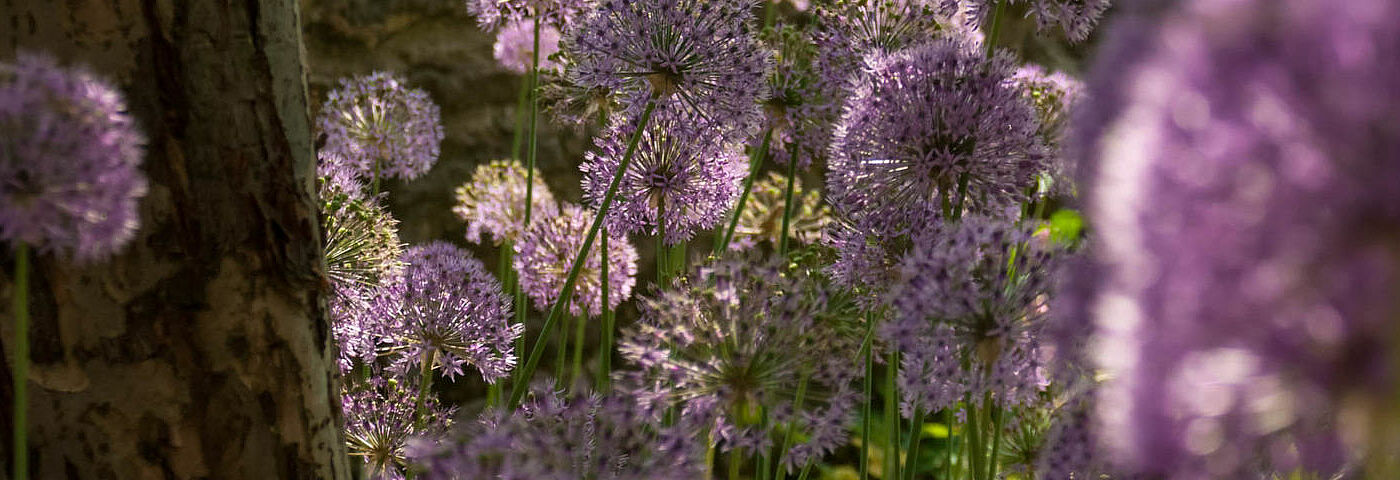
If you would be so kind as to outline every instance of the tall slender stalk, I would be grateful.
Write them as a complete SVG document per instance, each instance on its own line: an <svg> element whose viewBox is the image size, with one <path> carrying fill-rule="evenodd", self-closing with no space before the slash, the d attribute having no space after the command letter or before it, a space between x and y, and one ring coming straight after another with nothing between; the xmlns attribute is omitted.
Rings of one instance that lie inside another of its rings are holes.
<svg viewBox="0 0 1400 480"><path fill-rule="evenodd" d="M730 480L739 480L741 467L744 456L744 449L741 447L737 447L731 450L729 457L728 474L727 478Z"/></svg>
<svg viewBox="0 0 1400 480"><path fill-rule="evenodd" d="M788 145L789 157L787 175L787 182L785 190L784 204L779 245L779 257L786 261L786 255L789 242L789 235L791 219L793 215L793 200L796 180L797 150L798 143L795 142Z"/></svg>
<svg viewBox="0 0 1400 480"><path fill-rule="evenodd" d="M565 383L565 366L567 362L566 354L568 347L570 329L568 327L568 322L575 320L572 316L565 318L565 327L560 329L557 333L558 337L558 343L556 347L555 367L554 376L556 382Z"/></svg>
<svg viewBox="0 0 1400 480"><path fill-rule="evenodd" d="M997 0L993 0L995 3L994 12L989 25L989 31L985 41L986 49L986 53L988 57L992 56L995 50L995 45L999 37L1001 20L1004 10L1006 1Z"/></svg>
<svg viewBox="0 0 1400 480"><path fill-rule="evenodd" d="M990 457L988 461L988 479L996 478L998 466L998 459L1002 435L1001 431L1005 413L1002 409L993 405L990 410L993 418L992 424L993 428L990 433L992 436L992 447Z"/></svg>
<svg viewBox="0 0 1400 480"><path fill-rule="evenodd" d="M738 222L751 191L754 179L760 169L767 152L772 136L773 131L770 126L765 132L759 148L755 150L750 160L751 164L749 173L746 179L740 196L732 214L731 219L723 235L715 240L713 255L719 257L728 249Z"/></svg>
<svg viewBox="0 0 1400 480"><path fill-rule="evenodd" d="M436 359L436 350L432 349L428 349L423 352L422 363L420 369L420 377L419 390L415 405L415 422L420 426L427 424L427 417L426 400L430 392L433 378L432 373L432 367Z"/></svg>
<svg viewBox="0 0 1400 480"><path fill-rule="evenodd" d="M657 209L657 229L655 253L656 258L655 263L659 287L663 288L669 283L669 271L671 264L669 257L669 250L665 242L665 238L667 234L666 224L665 220L666 208L664 196L658 196Z"/></svg>
<svg viewBox="0 0 1400 480"><path fill-rule="evenodd" d="M912 480L916 478L918 451L919 451L922 434L922 426L924 418L924 413L921 406L916 404L914 407L910 425L910 430L905 457L905 478Z"/></svg>
<svg viewBox="0 0 1400 480"><path fill-rule="evenodd" d="M29 313L28 308L29 248L27 244L20 242L15 248L14 292L12 296L15 325L15 347L12 378L13 384L13 443L14 447L12 464L14 468L13 477L18 480L28 479L27 426L27 415L28 403L27 388L29 364Z"/></svg>
<svg viewBox="0 0 1400 480"><path fill-rule="evenodd" d="M796 429L796 421L789 423L784 434L783 440L774 460L775 468L775 474L774 478L781 479L786 478L786 469L783 468L782 461L783 456L790 448L794 430ZM801 412L804 402L810 374L808 371L803 371L795 396L793 413L795 418Z"/></svg>
<svg viewBox="0 0 1400 480"><path fill-rule="evenodd" d="M609 232L604 228L599 239L601 256L600 273L602 331L600 337L598 372L596 377L595 390L601 394L605 394L611 390L610 380L612 347L614 332L614 324L613 312L610 306L610 284L609 263L610 259L608 241L609 243Z"/></svg>
<svg viewBox="0 0 1400 480"><path fill-rule="evenodd" d="M586 326L588 319L587 314L578 316L576 323L576 328L574 336L572 367L569 379L569 385L571 389L577 386L581 388L583 347L585 342Z"/></svg>
<svg viewBox="0 0 1400 480"><path fill-rule="evenodd" d="M873 316L867 315L867 322L865 337L862 344L860 356L863 357L865 369L863 391L860 460L859 465L860 480L869 480L870 469L869 460L869 452L871 440L871 432L873 393L874 362L873 345L874 320Z"/></svg>
<svg viewBox="0 0 1400 480"><path fill-rule="evenodd" d="M888 353L887 374L885 389L885 398L884 402L886 423L888 433L886 447L887 465L884 478L896 479L900 478L900 457L899 424L897 376L899 362L898 349L891 347Z"/></svg>
<svg viewBox="0 0 1400 480"><path fill-rule="evenodd" d="M628 147L604 195L580 250L573 262L559 296L552 306L541 332L523 366L518 380L514 386L507 407L511 409L518 405L526 390L525 386L533 375L542 354L545 341L562 314L572 293L581 269L611 206L621 181L632 161L637 145L656 106L656 100L654 96L645 106L639 119L637 128L629 142Z"/></svg>

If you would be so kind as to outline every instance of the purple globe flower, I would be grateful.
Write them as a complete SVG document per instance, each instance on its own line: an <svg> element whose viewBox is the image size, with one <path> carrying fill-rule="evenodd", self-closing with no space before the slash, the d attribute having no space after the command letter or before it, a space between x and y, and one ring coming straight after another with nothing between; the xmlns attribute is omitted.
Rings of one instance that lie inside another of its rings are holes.
<svg viewBox="0 0 1400 480"><path fill-rule="evenodd" d="M624 107L635 115L652 96L657 99L661 111L680 110L699 123L745 138L759 121L759 101L767 96L764 79L771 57L755 37L752 25L752 2L741 0L603 0L579 25L566 33L564 47L573 63L569 68L571 79L583 87L596 87L622 94Z"/></svg>
<svg viewBox="0 0 1400 480"><path fill-rule="evenodd" d="M523 75L530 71L534 62L534 23L530 18L509 22L496 33L496 40L493 46L494 57L498 63L509 71ZM559 51L560 34L558 28L548 24L541 24L540 29L539 47L540 45L539 66L540 71L561 69L562 65L549 58Z"/></svg>
<svg viewBox="0 0 1400 480"><path fill-rule="evenodd" d="M0 63L0 241L31 247L41 253L56 254L82 261L101 260L119 251L134 237L138 224L137 203L147 193L147 182L139 168L145 140L128 112L119 92L107 82L82 68L63 68L48 56L21 52L15 64Z"/></svg>
<svg viewBox="0 0 1400 480"><path fill-rule="evenodd" d="M513 342L522 333L523 325L509 323L512 314L509 301L492 275L465 251L444 242L434 242L426 245L410 247L402 258L407 264L401 280L381 288L374 299L373 312L386 326L388 351L398 355L394 362L399 372L406 372L425 361L432 362L432 368L441 369L450 379L463 373L463 367L469 364L490 384L508 374L516 362Z"/></svg>
<svg viewBox="0 0 1400 480"><path fill-rule="evenodd" d="M581 248L594 214L576 205L565 203L559 214L535 223L515 245L514 268L518 275L521 287L540 310L545 311L556 301L566 279L569 268ZM608 308L614 309L629 297L635 284L637 254L627 237L610 233L608 241ZM601 315L602 301L602 286L601 281L602 251L599 243L595 242L579 273L568 309L573 316L586 315L593 317Z"/></svg>
<svg viewBox="0 0 1400 480"><path fill-rule="evenodd" d="M1130 42L1134 49L1097 68L1089 90L1095 116L1105 120L1081 150L1094 153L1082 179L1092 187L1088 213L1097 235L1095 285L1084 309L1095 317L1098 364L1108 376L1096 411L1107 444L1130 469L1158 478L1240 478L1264 472L1305 472L1328 478L1349 464L1364 465L1364 456L1395 453L1394 392L1398 385L1396 284L1400 284L1400 261L1395 250L1400 223L1400 156L1400 124L1394 114L1400 110L1400 60L1388 53L1400 48L1400 6L1385 0L1331 2L1316 0L1250 1L1185 0L1143 39L1129 31L1109 43Z"/></svg>
<svg viewBox="0 0 1400 480"><path fill-rule="evenodd" d="M608 217L609 228L617 234L652 233L660 220L664 223L666 244L674 244L688 239L697 231L715 227L725 220L740 194L742 180L747 175L748 165L738 144L728 141L716 129L697 127L699 119L682 112L658 111L643 130L631 164L620 183ZM588 152L581 167L585 205L596 206L600 203L626 152L627 144L636 129L635 119L618 114L608 130L596 140L597 151Z"/></svg>
<svg viewBox="0 0 1400 480"><path fill-rule="evenodd" d="M420 425L416 409L416 403L419 393L417 389L392 379L386 380L380 375L375 375L369 385L342 394L342 406L345 417L345 435L349 454L353 457L362 457L367 479L404 479L406 466L405 452L407 442L411 437L426 436L435 437L444 434L451 423L452 409L444 408L430 394L426 399L424 421Z"/></svg>
<svg viewBox="0 0 1400 480"><path fill-rule="evenodd" d="M427 172L438 159L440 143L444 137L438 108L423 90L407 88L402 78L388 72L377 72L370 75L340 80L340 88L332 91L322 108L316 123L318 133L325 136L325 143L319 153L322 162L343 164L356 170L359 176L366 179L395 177L413 179Z"/></svg>
<svg viewBox="0 0 1400 480"><path fill-rule="evenodd" d="M966 394L978 402L989 393L994 402L1002 406L1035 404L1046 382L1040 357L1039 336L1044 326L1045 303L1052 285L1053 253L1031 237L1030 230L1001 219L973 216L941 229L926 231L912 237L913 246L900 262L901 282L890 294L897 318L879 329L883 339L904 353L899 379L907 411L918 407L927 412L952 406Z"/></svg>
<svg viewBox="0 0 1400 480"><path fill-rule="evenodd" d="M456 189L457 204L451 209L456 216L466 222L466 240L474 243L482 243L488 234L493 244L517 241L525 229L524 214L527 170L517 160L497 160L478 167L469 181ZM558 204L537 170L533 176L533 186L531 194L531 220L553 217L559 211Z"/></svg>
<svg viewBox="0 0 1400 480"><path fill-rule="evenodd" d="M840 114L840 100L845 96L840 84L826 81L819 69L821 65L819 52L811 28L781 25L776 28L764 31L763 39L776 53L775 67L768 77L768 87L772 94L764 104L767 125L773 129L769 152L774 162L784 166L795 157L799 168L807 168L815 159L824 158L833 127Z"/></svg>
<svg viewBox="0 0 1400 480"><path fill-rule="evenodd" d="M932 207L947 210L962 203L968 211L991 212L1020 202L1048 161L1044 146L1036 134L1038 127L1034 112L1011 81L1012 59L1004 53L987 60L983 52L960 41L945 38L887 57L861 78L835 133L828 174L831 203L850 216L876 216L898 222L912 213Z"/></svg>
<svg viewBox="0 0 1400 480"><path fill-rule="evenodd" d="M763 451L784 440L779 431L795 431L782 463L789 468L799 467L846 442L846 426L857 398L851 384L856 375L861 326L845 318L833 318L826 310L829 293L815 280L782 275L777 265L728 261L702 268L692 279L693 283L662 292L644 302L641 320L620 341L620 353L639 368L621 375L641 404L662 410L673 405L680 407L683 417L700 423L714 434L722 451L742 448ZM787 427L768 431L760 420L766 415L770 425Z"/></svg>
<svg viewBox="0 0 1400 480"><path fill-rule="evenodd" d="M593 6L593 0L464 0L468 11L477 18L479 25L488 30L496 29L505 24L527 22L532 25L534 18L538 17L543 21L543 25L550 25L559 30L567 29L589 9ZM527 35L533 40L533 32Z"/></svg>
<svg viewBox="0 0 1400 480"><path fill-rule="evenodd" d="M770 171L766 176L754 182L744 210L740 215L731 247L743 250L753 248L761 242L766 242L775 249L781 241L786 191L788 179ZM828 207L822 200L818 191L804 189L799 178L795 179L792 204L793 212L790 218L788 235L798 243L809 244L820 241L826 226L833 221Z"/></svg>
<svg viewBox="0 0 1400 480"><path fill-rule="evenodd" d="M1023 0L1029 5L1027 14L1035 17L1039 29L1043 31L1059 27L1070 40L1078 42L1087 39L1103 14L1111 6L1112 0ZM975 26L982 23L989 14L997 1L1016 3L1020 0L941 0L941 7L947 13L961 12L965 14L970 25Z"/></svg>
<svg viewBox="0 0 1400 480"><path fill-rule="evenodd" d="M322 228L325 234L324 253L328 275L334 284L350 288L375 287L386 281L391 281L402 272L403 265L400 259L404 247L397 234L398 221L379 203L347 191L334 177L323 177L318 180ZM358 185L351 182L349 189L358 190Z"/></svg>
<svg viewBox="0 0 1400 480"><path fill-rule="evenodd" d="M489 413L481 421L459 429L452 439L439 446L426 443L415 445L412 452L415 464L420 466L425 479L572 480L581 479L649 480L654 479L698 480L706 477L694 429L682 422L672 426L661 426L652 413L638 409L635 400L623 397L602 397L595 395L566 398L555 392L536 389L519 409L508 413Z"/></svg>
<svg viewBox="0 0 1400 480"><path fill-rule="evenodd" d="M919 232L943 229L944 217L939 209L928 205L916 206L903 219L892 219L875 216L852 217L837 210L833 211L833 220L822 235L823 243L835 250L837 257L825 271L834 284L858 293L859 302L868 307L881 305L890 299L889 288L899 283L900 273L898 269L899 260L911 249L911 237Z"/></svg>

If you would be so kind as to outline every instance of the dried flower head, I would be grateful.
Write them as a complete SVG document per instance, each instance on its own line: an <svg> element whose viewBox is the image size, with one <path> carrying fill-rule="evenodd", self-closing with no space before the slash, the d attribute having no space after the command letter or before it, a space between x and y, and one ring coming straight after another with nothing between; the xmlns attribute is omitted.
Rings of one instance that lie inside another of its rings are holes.
<svg viewBox="0 0 1400 480"><path fill-rule="evenodd" d="M371 75L342 79L338 88L330 93L316 121L318 133L325 136L325 143L319 153L322 162L341 163L356 170L361 178L416 178L429 170L438 158L440 143L444 137L438 108L423 90L407 88L402 78L388 72L377 72Z"/></svg>
<svg viewBox="0 0 1400 480"><path fill-rule="evenodd" d="M827 289L813 280L801 281L781 274L777 266L755 262L727 261L701 268L691 279L693 283L668 290L644 301L642 318L620 343L620 352L639 369L624 375L641 403L663 409L672 404L681 407L683 417L709 425L724 450L744 447L761 451L784 439L779 432L794 431L792 447L782 458L787 467L799 466L832 450L846 440L846 426L856 395L850 384L857 374L854 360L860 343L859 326L847 324L849 319L826 315ZM766 416L773 429L764 429L760 419Z"/></svg>
<svg viewBox="0 0 1400 480"><path fill-rule="evenodd" d="M781 240L785 201L788 179L776 173L771 172L763 178L753 183L750 195L736 227L732 248L745 249L753 248L760 242L767 242L775 248ZM829 209L820 197L819 191L804 190L800 179L794 179L792 209L788 234L792 239L804 244L816 242L822 238L822 233L832 220Z"/></svg>
<svg viewBox="0 0 1400 480"><path fill-rule="evenodd" d="M523 75L530 71L534 63L534 23L532 18L509 22L497 32L493 49L494 57L500 65L512 72ZM560 70L563 66L550 58L559 51L560 34L557 27L542 23L539 27L539 71Z"/></svg>
<svg viewBox="0 0 1400 480"><path fill-rule="evenodd" d="M558 392L536 388L520 409L507 413L489 413L480 421L460 429L443 446L415 445L413 457L427 479L573 480L580 479L650 480L655 479L698 480L705 477L699 446L693 429L685 423L662 427L649 412L639 409L633 399L615 396L603 397L594 395L565 398Z"/></svg>
<svg viewBox="0 0 1400 480"><path fill-rule="evenodd" d="M417 388L402 383L395 379L386 379L381 375L375 375L369 385L342 394L342 407L345 417L345 437L350 456L363 458L367 479L404 479L406 466L405 451L407 440L416 436L437 436L443 434L451 423L452 409L444 408L430 394L425 400L425 414L420 424L415 403L419 395Z"/></svg>
<svg viewBox="0 0 1400 480"><path fill-rule="evenodd" d="M659 102L661 111L674 110L687 112L690 117L711 127L746 136L758 122L758 102L766 96L764 77L771 61L770 54L757 40L752 27L752 3L745 0L604 0L574 29L568 31L563 45L573 63L568 67L571 80L584 87L597 87L621 94L627 111L638 112L653 96Z"/></svg>
<svg viewBox="0 0 1400 480"><path fill-rule="evenodd" d="M512 316L510 303L495 278L467 252L444 242L435 242L409 248L403 258L407 265L400 281L381 288L374 300L374 314L386 324L388 351L398 355L394 362L400 372L427 361L451 378L462 374L464 365L473 366L489 384L505 376L515 365L514 341L522 332L524 326L508 322Z"/></svg>
<svg viewBox="0 0 1400 480"><path fill-rule="evenodd" d="M514 268L518 274L521 287L539 309L546 310L556 301L566 279L569 268L583 244L594 214L576 205L565 203L559 214L535 223L515 246ZM630 297L635 282L637 253L626 237L608 232L608 308L613 309ZM580 271L569 305L569 312L574 315L599 316L603 305L601 277L602 255L601 242L595 242Z"/></svg>
<svg viewBox="0 0 1400 480"><path fill-rule="evenodd" d="M475 243L482 243L487 237L483 234L488 234L493 244L517 241L525 229L524 220L527 170L517 160L496 160L486 165L478 166L469 181L456 189L457 204L452 209L453 213L466 222L466 240ZM530 198L532 220L551 217L557 214L559 209L552 193L537 170L533 176L533 186Z"/></svg>
<svg viewBox="0 0 1400 480"><path fill-rule="evenodd" d="M832 203L849 216L877 216L896 221L928 207L948 210L962 206L964 210L988 213L1019 202L1044 168L1048 156L1037 134L1036 114L1010 80L1012 72L1011 57L1003 53L987 59L983 52L957 40L941 39L885 58L863 76L837 128L833 142L827 182Z"/></svg>
<svg viewBox="0 0 1400 480"><path fill-rule="evenodd" d="M134 237L138 225L137 204L147 191L147 182L139 168L145 141L116 88L83 68L63 68L48 56L21 52L15 64L0 63L0 241L32 247L39 252L58 254L82 261L100 260L117 252Z"/></svg>
<svg viewBox="0 0 1400 480"><path fill-rule="evenodd" d="M740 194L742 180L747 173L748 165L737 144L726 140L715 129L696 127L697 119L682 112L657 111L643 130L630 166L621 179L608 219L609 228L620 235L643 232L664 226L666 243L674 244L688 239L697 231L714 227L724 220ZM626 152L628 142L636 130L635 119L618 114L611 127L596 141L598 150L586 153L582 182L585 204L596 205L600 203Z"/></svg>

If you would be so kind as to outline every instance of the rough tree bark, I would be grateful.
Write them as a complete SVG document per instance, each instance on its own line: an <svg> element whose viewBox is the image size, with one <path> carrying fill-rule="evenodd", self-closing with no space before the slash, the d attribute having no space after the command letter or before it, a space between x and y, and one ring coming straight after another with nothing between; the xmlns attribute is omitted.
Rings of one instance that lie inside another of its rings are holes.
<svg viewBox="0 0 1400 480"><path fill-rule="evenodd" d="M314 163L297 0L0 0L0 59L11 60L18 49L48 51L66 63L85 64L120 85L150 141L144 169L152 185L141 205L141 233L123 254L102 264L78 266L39 257L32 280L33 366L30 375L30 455L34 478L344 478L350 476L342 438L333 351L323 310L323 269L313 193ZM0 252L0 294L8 305L10 260ZM7 308L1 329L6 347L14 344ZM8 399L9 382L5 382L0 400Z"/></svg>

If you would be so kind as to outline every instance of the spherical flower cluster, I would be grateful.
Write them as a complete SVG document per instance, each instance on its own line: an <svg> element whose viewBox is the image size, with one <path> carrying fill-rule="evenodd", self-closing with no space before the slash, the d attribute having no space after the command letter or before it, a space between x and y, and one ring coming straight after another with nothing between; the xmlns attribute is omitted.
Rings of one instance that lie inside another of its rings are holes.
<svg viewBox="0 0 1400 480"><path fill-rule="evenodd" d="M758 102L766 96L764 77L772 56L756 39L752 25L752 3L744 0L604 0L578 27L570 30L563 45L573 62L569 70L572 80L585 87L597 87L622 94L627 111L638 112L652 98L656 98L662 111L683 111L700 123L745 137L758 121Z"/></svg>
<svg viewBox="0 0 1400 480"><path fill-rule="evenodd" d="M439 110L424 91L405 87L405 82L398 76L385 72L377 72L371 75L341 80L339 88L331 92L321 111L316 123L319 134L325 135L325 143L319 153L322 162L342 163L356 170L361 178L373 179L393 177L413 179L427 172L437 160L444 133L441 126Z"/></svg>
<svg viewBox="0 0 1400 480"><path fill-rule="evenodd" d="M857 397L850 385L857 374L856 354L860 343L859 326L845 324L849 319L825 315L828 292L814 281L800 282L780 273L777 266L755 262L726 261L702 268L688 286L667 290L644 302L642 318L620 343L621 354L639 368L622 376L632 386L639 402L663 410L672 404L680 407L684 417L706 424L725 451L741 447L764 452L782 437L764 428L760 419L766 415L770 425L797 433L782 462L789 468L802 465L834 449L847 439L846 424Z"/></svg>
<svg viewBox="0 0 1400 480"><path fill-rule="evenodd" d="M821 76L818 50L812 36L812 29L782 25L764 32L763 40L776 51L775 65L767 80L772 96L763 104L768 126L773 130L768 152L774 162L783 165L795 158L799 168L807 168L815 159L824 157L829 143L832 128L840 113L840 99L845 95L837 84L827 81Z"/></svg>
<svg viewBox="0 0 1400 480"><path fill-rule="evenodd" d="M641 134L631 165L623 175L608 215L609 229L623 235L664 228L665 243L674 244L688 239L697 231L714 227L723 221L737 200L748 165L737 144L726 140L715 129L696 127L698 119L681 112L657 111ZM618 114L611 127L597 140L597 151L588 152L581 168L585 203L591 206L599 205L626 152L628 143L636 130L635 119Z"/></svg>
<svg viewBox="0 0 1400 480"><path fill-rule="evenodd" d="M891 286L896 285L899 279L898 262L911 247L911 237L918 232L941 229L945 220L940 209L928 205L914 206L903 219L892 219L875 216L857 216L843 215L840 210L833 211L833 219L822 236L823 243L835 250L837 257L826 272L837 285L862 293L859 299L868 306L881 303L890 298L885 294Z"/></svg>
<svg viewBox="0 0 1400 480"><path fill-rule="evenodd" d="M897 320L881 326L881 336L905 354L900 373L901 392L905 395L906 408L918 407L930 412L953 405L967 393L978 400L988 394L1000 405L1027 404L1035 402L1046 381L1040 361L1039 337L1053 270L1051 252L1031 239L1029 230L1002 219L972 216L941 229L923 232L912 239L913 246L900 262L901 281L891 294Z"/></svg>
<svg viewBox="0 0 1400 480"><path fill-rule="evenodd" d="M593 6L593 0L464 0L468 11L476 17L480 26L489 30L498 28L505 24L523 22L538 18L559 30L567 29L589 9Z"/></svg>
<svg viewBox="0 0 1400 480"><path fill-rule="evenodd" d="M334 284L351 288L366 288L380 285L382 280L391 280L401 273L403 265L400 259L404 247L397 234L398 221L379 203L347 192L332 178L321 178L319 195L324 235L324 253L328 275Z"/></svg>
<svg viewBox="0 0 1400 480"><path fill-rule="evenodd" d="M1044 31L1058 26L1071 41L1081 41L1086 40L1103 14L1111 5L1112 0L1023 0L1030 5L1028 14L1035 17L1039 29ZM960 10L965 13L969 24L974 26L982 23L998 1L1015 3L1019 0L941 0L941 8L947 13L953 13Z"/></svg>
<svg viewBox="0 0 1400 480"><path fill-rule="evenodd" d="M1400 283L1400 236L1399 148L1400 60L1390 53L1400 48L1400 5L1384 0L1333 2L1318 0L1247 1L1187 0L1127 56L1094 69L1113 80L1091 82L1090 97L1114 102L1093 107L1113 115L1086 150L1097 152L1084 180L1094 186L1088 213L1098 233L1096 291L1086 300L1097 324L1098 363L1108 376L1096 411L1106 443L1132 469L1156 478L1240 478L1255 475L1259 469L1311 472L1326 479L1364 454L1385 455L1395 452L1394 393L1397 386L1397 322L1396 285ZM1112 95L1098 95L1102 84Z"/></svg>
<svg viewBox="0 0 1400 480"><path fill-rule="evenodd" d="M558 215L536 222L515 245L514 269L518 274L521 287L540 310L547 310L558 298L571 266L584 242L594 214L576 205L565 203ZM614 309L629 297L635 284L637 253L626 237L609 233L607 241L608 262L608 308ZM602 254L601 242L595 242L580 270L569 305L569 312L574 315L599 316L603 305L601 276Z"/></svg>
<svg viewBox="0 0 1400 480"><path fill-rule="evenodd" d="M496 38L493 48L494 57L500 65L512 72L523 75L530 71L534 62L534 21L529 19L509 22L496 33ZM563 67L549 57L559 51L560 34L558 28L548 24L540 24L539 29L539 71L557 70Z"/></svg>
<svg viewBox="0 0 1400 480"><path fill-rule="evenodd" d="M1014 76L1014 80L1020 87L1024 98L1035 108L1039 121L1039 136L1053 153L1046 173L1051 182L1046 193L1056 196L1073 196L1077 190L1074 184L1075 164L1072 157L1059 151L1072 109L1083 97L1083 86L1079 81L1062 72L1048 73L1038 65L1028 64L1021 67Z"/></svg>
<svg viewBox="0 0 1400 480"><path fill-rule="evenodd" d="M967 27L965 20L944 15L942 10L925 1L855 0L841 0L828 5L819 6L816 12L817 28L814 37L819 53L816 67L823 89L837 95L837 103L843 100L859 73L884 57L937 38L954 38L973 43L980 43L975 27Z"/></svg>
<svg viewBox="0 0 1400 480"><path fill-rule="evenodd" d="M341 398L345 421L345 435L349 454L353 457L362 457L367 479L404 479L407 465L405 458L406 443L411 437L428 435L437 436L445 432L450 424L452 410L440 406L430 394L425 401L425 414L420 425L415 403L419 395L418 389L393 379L385 380L380 376L374 376L371 385L344 393Z"/></svg>
<svg viewBox="0 0 1400 480"><path fill-rule="evenodd" d="M785 199L788 180L780 175L771 172L763 178L754 182L748 200L735 228L735 237L731 248L746 249L753 248L760 242L766 242L775 247L780 243L782 233ZM819 192L803 189L800 179L794 179L792 208L793 212L789 221L789 237L801 243L810 244L820 240L826 227L832 220L829 209L820 197Z"/></svg>
<svg viewBox="0 0 1400 480"><path fill-rule="evenodd" d="M0 242L31 247L42 253L58 254L81 261L100 260L117 252L134 237L138 224L137 203L147 190L147 182L139 168L144 152L144 140L116 88L82 68L63 68L46 56L21 52L15 64L0 63Z"/></svg>
<svg viewBox="0 0 1400 480"><path fill-rule="evenodd" d="M900 219L926 205L944 209L965 204L965 210L988 212L1020 201L1045 166L1047 154L1036 133L1038 128L1034 110L1021 98L1020 92L1011 81L1012 65L1010 57L1001 53L990 59L964 42L942 39L885 58L862 77L835 132L828 175L831 203L849 215Z"/></svg>
<svg viewBox="0 0 1400 480"><path fill-rule="evenodd" d="M409 248L402 259L407 263L401 280L381 288L374 299L373 314L386 325L388 351L399 354L394 363L402 373L425 361L442 370L450 379L463 373L463 366L468 364L478 370L487 382L494 382L508 374L516 362L513 342L522 333L523 325L509 323L512 314L510 304L497 282L480 263L464 251L442 241Z"/></svg>
<svg viewBox="0 0 1400 480"><path fill-rule="evenodd" d="M619 106L610 89L602 87L584 85L572 80L570 75L564 73L549 71L542 71L540 97L541 104L545 111L557 123L572 128L575 132L583 134L594 128L604 125L613 112L617 111ZM561 63L568 64L569 60L565 56Z"/></svg>
<svg viewBox="0 0 1400 480"><path fill-rule="evenodd" d="M425 479L571 480L578 479L650 480L655 479L697 480L706 478L694 429L684 422L669 426L659 426L653 414L639 409L633 399L613 396L603 397L595 395L565 398L558 393L537 389L519 409L506 415L490 414L480 421L462 428L441 445L417 444L411 449L415 464L420 466Z"/></svg>
<svg viewBox="0 0 1400 480"><path fill-rule="evenodd" d="M516 160L497 160L485 165L477 167L470 180L456 189L457 204L451 209L456 216L466 222L466 240L475 243L483 243L488 233L492 242L496 244L517 241L525 229L524 212L527 170ZM537 170L533 176L530 199L532 220L551 217L557 214L559 209L552 193Z"/></svg>

